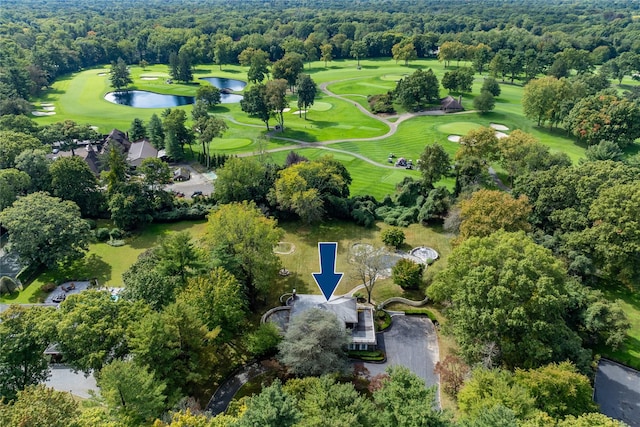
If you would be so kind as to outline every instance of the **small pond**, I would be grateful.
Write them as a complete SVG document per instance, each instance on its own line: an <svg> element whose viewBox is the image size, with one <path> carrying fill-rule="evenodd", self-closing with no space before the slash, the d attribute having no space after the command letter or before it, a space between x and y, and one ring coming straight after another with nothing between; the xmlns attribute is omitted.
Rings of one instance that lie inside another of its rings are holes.
<svg viewBox="0 0 640 427"><path fill-rule="evenodd" d="M247 84L246 82L240 80L230 79L218 77L205 77L200 79L208 82L219 89L227 89L233 91L240 91L244 89Z"/></svg>
<svg viewBox="0 0 640 427"><path fill-rule="evenodd" d="M129 90L118 92L110 92L105 95L104 99L112 103L139 108L168 108L185 105L193 104L195 101L195 97L187 96L170 95L138 90ZM242 99L242 95L232 94L223 94L221 96L221 103L237 103Z"/></svg>

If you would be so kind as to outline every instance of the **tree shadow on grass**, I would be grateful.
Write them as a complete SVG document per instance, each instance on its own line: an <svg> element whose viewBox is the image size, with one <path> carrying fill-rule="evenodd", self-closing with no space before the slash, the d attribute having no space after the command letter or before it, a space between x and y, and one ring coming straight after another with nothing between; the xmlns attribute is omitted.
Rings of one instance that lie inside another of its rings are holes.
<svg viewBox="0 0 640 427"><path fill-rule="evenodd" d="M99 256L95 254L92 254L74 262L68 266L60 267L52 273L58 281L65 281L69 280L73 281L97 279L99 283L104 283L112 279L112 266L105 261ZM47 277L47 273L46 273L40 278Z"/></svg>

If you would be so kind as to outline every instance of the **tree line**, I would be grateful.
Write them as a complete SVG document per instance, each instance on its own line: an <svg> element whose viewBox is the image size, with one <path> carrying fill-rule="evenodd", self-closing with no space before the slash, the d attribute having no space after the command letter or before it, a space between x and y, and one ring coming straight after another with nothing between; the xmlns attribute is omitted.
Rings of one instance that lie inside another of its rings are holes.
<svg viewBox="0 0 640 427"><path fill-rule="evenodd" d="M188 78L188 64L216 63L220 65L241 63L240 54L247 49L261 50L274 63L286 54L296 53L302 56L305 62L338 58L392 57L399 61L438 56L445 61L472 60L480 73L487 67L502 77L530 79L548 69L554 76L575 68L579 72L608 62L607 68L616 78L638 72L637 61L628 59L640 50L637 40L638 24L632 17L637 5L630 1L619 3L612 10L594 2L550 4L546 2L520 3L496 1L484 8L464 4L465 14L458 13L461 2L453 1L446 4L426 2L399 3L378 1L350 8L349 15L339 7L340 1L324 2L319 6L309 3L301 7L284 2L271 2L265 10L262 3L247 2L241 12L236 6L217 1L202 2L193 9L180 7L172 3L154 2L140 9L136 3L122 4L106 0L85 7L83 2L58 9L39 4L35 9L30 2L9 1L10 9L0 23L0 43L3 53L0 59L0 113L27 111L24 101L38 94L59 76L88 67L115 62L121 57L125 63L169 63L179 77ZM278 20L270 19L276 13Z"/></svg>

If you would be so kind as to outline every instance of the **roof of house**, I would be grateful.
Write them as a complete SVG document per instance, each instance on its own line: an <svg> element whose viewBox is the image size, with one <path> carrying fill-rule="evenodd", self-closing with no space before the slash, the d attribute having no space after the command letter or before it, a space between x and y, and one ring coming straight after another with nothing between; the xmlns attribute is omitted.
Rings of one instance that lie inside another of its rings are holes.
<svg viewBox="0 0 640 427"><path fill-rule="evenodd" d="M114 128L107 136L105 139L105 143L103 149L104 153L108 151L108 147L113 146L119 148L120 152L124 154L128 152L131 146L131 143L125 133L119 130Z"/></svg>
<svg viewBox="0 0 640 427"><path fill-rule="evenodd" d="M88 144L83 146L77 146L72 153L72 150L64 151L59 151L48 154L47 158L54 160L59 159L57 158L72 157L75 153L75 156L79 157L85 161L94 174L99 174L99 160L96 151L91 144Z"/></svg>
<svg viewBox="0 0 640 427"><path fill-rule="evenodd" d="M441 104L441 108L444 110L462 110L463 108L460 102L451 96L450 95L440 100Z"/></svg>
<svg viewBox="0 0 640 427"><path fill-rule="evenodd" d="M150 158L157 158L158 154L158 150L146 139L141 140L136 142L132 142L127 155L127 161L134 166L139 166L143 159Z"/></svg>
<svg viewBox="0 0 640 427"><path fill-rule="evenodd" d="M317 295L297 294L292 305L291 318L301 313L313 308L318 308L333 312L343 323L358 323L358 318L357 305L356 298L343 296L335 298L327 302L323 295Z"/></svg>

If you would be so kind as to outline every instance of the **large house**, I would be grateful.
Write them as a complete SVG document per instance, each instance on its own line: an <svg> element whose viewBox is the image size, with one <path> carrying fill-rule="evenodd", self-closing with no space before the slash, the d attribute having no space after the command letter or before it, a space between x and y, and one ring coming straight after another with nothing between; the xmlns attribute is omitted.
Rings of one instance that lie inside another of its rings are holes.
<svg viewBox="0 0 640 427"><path fill-rule="evenodd" d="M372 307L358 304L356 297L342 296L327 301L323 295L294 294L288 299L286 305L269 311L263 318L264 321L273 321L285 332L289 321L309 309L316 308L332 312L343 323L346 330L350 333L352 342L349 346L349 350L374 350L377 344Z"/></svg>
<svg viewBox="0 0 640 427"><path fill-rule="evenodd" d="M52 153L47 156L53 160L62 157L80 156L88 164L90 168L95 174L99 173L100 168L98 156L101 154L107 153L109 149L113 147L126 156L128 164L134 168L138 167L145 158L161 158L162 154L146 139L134 142L129 141L127 133L114 129L100 141L95 142L89 141L77 141L75 149L62 151L58 149L54 149Z"/></svg>

